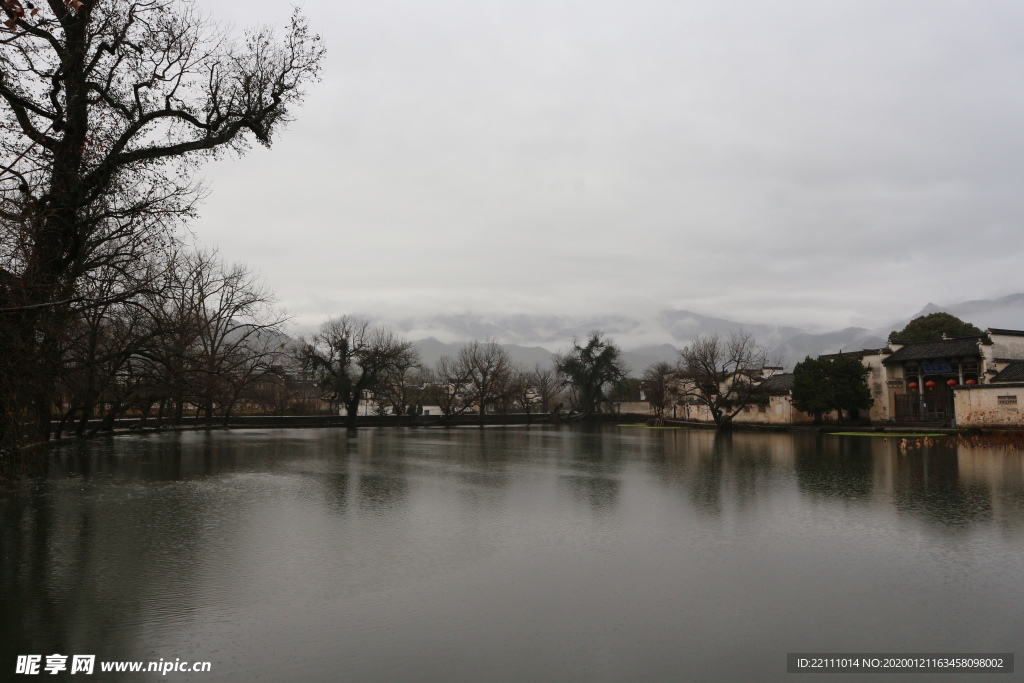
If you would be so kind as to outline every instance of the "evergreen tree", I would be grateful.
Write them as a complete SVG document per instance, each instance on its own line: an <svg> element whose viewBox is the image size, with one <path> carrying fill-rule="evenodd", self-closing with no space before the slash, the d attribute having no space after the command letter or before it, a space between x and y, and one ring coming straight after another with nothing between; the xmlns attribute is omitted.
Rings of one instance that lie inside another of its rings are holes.
<svg viewBox="0 0 1024 683"><path fill-rule="evenodd" d="M921 316L911 321L903 330L890 332L889 342L910 342L937 341L942 339L944 333L953 336L979 335L983 332L975 326L945 312L937 312L925 316Z"/></svg>
<svg viewBox="0 0 1024 683"><path fill-rule="evenodd" d="M792 401L795 408L814 417L816 425L821 423L823 415L831 411L834 404L832 387L828 379L826 364L823 359L813 359L808 356L794 367L794 385L792 391Z"/></svg>
<svg viewBox="0 0 1024 683"><path fill-rule="evenodd" d="M870 408L873 403L866 377L867 370L856 356L840 354L812 359L808 357L794 367L794 385L792 393L793 404L797 409L814 416L816 424L820 424L824 415L833 411L850 411Z"/></svg>
<svg viewBox="0 0 1024 683"><path fill-rule="evenodd" d="M841 355L830 357L829 379L835 391L834 406L836 410L844 411L864 410L870 408L874 403L867 380L867 370L856 356L839 354Z"/></svg>
<svg viewBox="0 0 1024 683"><path fill-rule="evenodd" d="M601 412L603 408L608 402L606 391L625 377L625 367L621 359L621 352L618 346L600 332L592 331L584 345L576 339L570 352L557 358L556 367L564 379L564 384L570 388L574 405L585 419Z"/></svg>

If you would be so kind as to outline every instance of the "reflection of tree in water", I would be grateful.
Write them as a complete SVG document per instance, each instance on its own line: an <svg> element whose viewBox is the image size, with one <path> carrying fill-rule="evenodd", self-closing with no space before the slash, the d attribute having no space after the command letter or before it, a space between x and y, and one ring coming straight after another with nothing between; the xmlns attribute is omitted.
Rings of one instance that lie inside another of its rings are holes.
<svg viewBox="0 0 1024 683"><path fill-rule="evenodd" d="M157 434L135 437L109 437L101 440L69 442L56 447L50 477L71 473L83 476L107 475L128 481L169 481L241 471L266 471L273 468L275 461L294 461L296 452L302 450L303 444L262 434L236 434L218 430L202 431Z"/></svg>
<svg viewBox="0 0 1024 683"><path fill-rule="evenodd" d="M800 490L813 496L832 497L854 500L867 500L873 489L873 460L872 437L839 437L817 434L812 437L795 439L795 472Z"/></svg>
<svg viewBox="0 0 1024 683"><path fill-rule="evenodd" d="M568 433L568 440L561 451L569 456L571 467L575 470L594 472L619 472L625 457L630 453L632 448L639 448L629 442L622 440L616 435L603 430L599 425L585 424Z"/></svg>
<svg viewBox="0 0 1024 683"><path fill-rule="evenodd" d="M408 484L406 478L400 474L371 471L360 471L358 478L357 492L359 509L367 511L386 512L398 509L408 496Z"/></svg>
<svg viewBox="0 0 1024 683"><path fill-rule="evenodd" d="M723 477L724 469L723 454L719 451L713 451L697 459L687 479L689 483L689 498L696 509L701 512L719 515L723 512Z"/></svg>
<svg viewBox="0 0 1024 683"><path fill-rule="evenodd" d="M52 479L34 485L32 490L19 492L0 501L0 652L0 662L13 665L16 655L34 653L94 653L108 659L133 659L135 643L129 639L154 605L172 605L183 613L197 607L203 598L194 593L199 556L203 553L202 520L216 514L203 501L216 506L216 500L187 494L176 485L118 484L105 479L99 483L77 478L71 482Z"/></svg>
<svg viewBox="0 0 1024 683"><path fill-rule="evenodd" d="M356 483L355 494L358 508L363 511L386 512L400 507L407 498L409 490L407 466L403 458L396 457L389 438L379 441L367 439L352 439L348 444L350 467L349 471Z"/></svg>
<svg viewBox="0 0 1024 683"><path fill-rule="evenodd" d="M0 631L0 661L5 668L11 666L18 654L68 651L69 639L61 601L50 586L50 561L47 550L52 545L53 527L53 499L48 496L55 485L47 481L25 498L10 496L0 502ZM90 559L82 546L65 548L66 561L77 567L87 563ZM74 590L80 586L73 584L67 588ZM82 527L88 528L88 517Z"/></svg>
<svg viewBox="0 0 1024 683"><path fill-rule="evenodd" d="M985 484L962 481L957 448L929 447L899 451L897 440L882 441L878 438L817 436L799 441L796 450L795 470L801 491L809 495L867 502L876 493L890 493L892 504L899 510L919 514L950 527L963 526L971 522L989 522L992 518L992 492Z"/></svg>
<svg viewBox="0 0 1024 683"><path fill-rule="evenodd" d="M452 444L454 448L451 455L456 457L460 463L471 466L482 466L489 470L493 468L501 469L515 457L522 455L527 450L523 432L518 432L493 428L460 429L455 432L457 440Z"/></svg>
<svg viewBox="0 0 1024 683"><path fill-rule="evenodd" d="M722 454L728 465L729 474L728 479L734 488L740 509L748 506L767 490L769 481L775 468L772 458L771 440L777 436L754 433L739 434L726 431L716 435L714 450Z"/></svg>
<svg viewBox="0 0 1024 683"><path fill-rule="evenodd" d="M957 449L960 482L962 487L971 490L975 487L982 487L987 490L990 498L994 523L1006 532L1017 534L1024 526L1024 459L1018 451L1010 451L1004 448L959 445Z"/></svg>
<svg viewBox="0 0 1024 683"><path fill-rule="evenodd" d="M724 431L688 430L665 434L664 455L651 459L657 463L661 477L667 484L686 492L688 500L699 512L717 515L723 513L727 500L742 509L750 505L766 490L777 467L773 460L773 446L779 445L773 441L778 435Z"/></svg>
<svg viewBox="0 0 1024 683"><path fill-rule="evenodd" d="M911 450L895 454L895 476L892 495L894 504L900 511L912 511L923 514L930 519L949 527L964 527L973 522L990 522L992 518L992 495L988 487L981 483L970 483L960 480L958 448L940 448L934 447Z"/></svg>
<svg viewBox="0 0 1024 683"><path fill-rule="evenodd" d="M329 509L338 512L346 512L349 506L350 498L350 493L349 489L351 478L348 472L333 471L317 475L317 479L322 481L325 501Z"/></svg>
<svg viewBox="0 0 1024 683"><path fill-rule="evenodd" d="M686 497L698 511L719 515L722 511L722 479L723 465L720 448L716 450L715 441L717 434L708 430L667 430L662 433L662 449L653 453L649 461L656 469L656 475L667 487L686 493Z"/></svg>
<svg viewBox="0 0 1024 683"><path fill-rule="evenodd" d="M618 476L629 448L596 425L583 425L567 435L568 440L563 451L569 455L568 466L571 472L561 478L568 486L574 500L584 502L594 513L605 514L613 512L619 504L621 483Z"/></svg>
<svg viewBox="0 0 1024 683"><path fill-rule="evenodd" d="M621 484L617 478L592 474L581 474L562 477L567 481L574 500L585 502L593 512L600 514L608 514L614 511L619 505Z"/></svg>

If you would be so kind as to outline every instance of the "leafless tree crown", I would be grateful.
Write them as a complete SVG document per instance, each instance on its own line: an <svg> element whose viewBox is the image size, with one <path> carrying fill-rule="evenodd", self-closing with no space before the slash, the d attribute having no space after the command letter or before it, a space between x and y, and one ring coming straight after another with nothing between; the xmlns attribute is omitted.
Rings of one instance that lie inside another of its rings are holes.
<svg viewBox="0 0 1024 683"><path fill-rule="evenodd" d="M744 332L734 332L724 339L718 335L698 337L680 351L680 374L683 395L706 405L718 426L727 426L735 415L756 398L759 386L763 378L763 369L768 363L768 353L766 348L758 343L752 334Z"/></svg>

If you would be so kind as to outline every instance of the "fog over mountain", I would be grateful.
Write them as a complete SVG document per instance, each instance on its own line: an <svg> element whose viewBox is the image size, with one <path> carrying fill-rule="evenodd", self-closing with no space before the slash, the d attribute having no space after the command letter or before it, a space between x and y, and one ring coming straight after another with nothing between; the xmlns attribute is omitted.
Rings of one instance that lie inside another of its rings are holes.
<svg viewBox="0 0 1024 683"><path fill-rule="evenodd" d="M988 327L1024 329L1024 292L992 300L979 300L943 305L929 303L913 316L873 328L853 327L827 332L814 332L794 327L760 324L704 315L684 310L663 310L652 316L612 314L591 317L548 315L491 316L472 313L410 317L397 320L376 320L391 325L404 336L415 340L425 363L433 363L443 355L453 355L464 342L474 339L492 339L504 345L515 361L527 366L549 363L556 352L570 349L574 338L583 338L592 330L600 330L615 340L624 349L624 359L635 376L652 363L661 360L674 361L680 348L699 335L727 335L735 331L748 331L770 349L770 358L789 368L806 356L884 346L890 331L901 328L915 317L938 311L949 312L983 329Z"/></svg>
<svg viewBox="0 0 1024 683"><path fill-rule="evenodd" d="M914 317L942 311L952 314L981 328L1024 329L1024 293L1017 293L991 300L976 300L942 306L930 303L917 313Z"/></svg>

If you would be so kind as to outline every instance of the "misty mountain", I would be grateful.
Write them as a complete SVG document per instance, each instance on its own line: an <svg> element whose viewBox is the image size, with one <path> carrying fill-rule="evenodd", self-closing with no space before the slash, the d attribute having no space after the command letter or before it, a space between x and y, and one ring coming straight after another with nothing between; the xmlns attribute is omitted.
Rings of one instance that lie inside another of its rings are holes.
<svg viewBox="0 0 1024 683"><path fill-rule="evenodd" d="M417 347L426 362L433 363L442 355L454 355L463 342L475 339L492 339L504 345L516 362L531 367L536 363L548 363L555 353L570 350L574 339L583 339L593 330L601 330L623 348L623 358L634 376L640 375L646 367L657 361L676 362L679 350L697 336L726 335L741 331L749 332L770 349L771 360L789 367L806 356L882 345L888 333L856 328L821 334L816 334L794 327L747 323L681 310L665 310L646 318L617 315L586 317L547 315L488 316L473 314L442 315L388 322L406 337L417 339Z"/></svg>
<svg viewBox="0 0 1024 683"><path fill-rule="evenodd" d="M391 325L399 332L414 339L434 338L451 342L491 339L504 344L518 344L524 346L543 346L552 351L570 346L574 338L583 338L593 330L600 330L613 337L641 338L653 334L661 341L668 341L666 333L642 318L621 315L583 316L553 315L528 315L488 316L470 313L460 314L448 314L380 321Z"/></svg>
<svg viewBox="0 0 1024 683"><path fill-rule="evenodd" d="M526 347L540 346L551 351L567 350L575 339L584 339L592 330L600 330L627 350L654 349L668 344L680 347L700 335L724 334L742 330L750 332L766 345L776 346L804 331L800 328L740 322L717 317L707 316L684 310L665 310L651 316L606 315L585 317L578 316L542 315L489 316L474 314L439 315L380 321L391 325L404 336L416 339L433 339L449 343L480 339L492 339L504 344L516 344ZM656 356L663 355L663 350L651 352Z"/></svg>
<svg viewBox="0 0 1024 683"><path fill-rule="evenodd" d="M622 359L627 366L631 376L640 376L647 367L656 362L663 361L674 363L678 360L678 348L670 344L652 345L623 351ZM536 365L548 368L554 361L556 354L539 346L527 347L516 344L502 344L515 364L531 369ZM458 342L447 344L431 337L414 342L422 361L429 365L435 364L440 357L447 355L454 357L464 343Z"/></svg>
<svg viewBox="0 0 1024 683"><path fill-rule="evenodd" d="M887 333L881 334L875 331L857 327L850 327L839 331L815 334L802 332L795 335L772 349L769 355L771 360L780 359L782 365L788 368L808 356L812 357L842 351L855 351L872 348L880 348L886 344Z"/></svg>
<svg viewBox="0 0 1024 683"><path fill-rule="evenodd" d="M1024 293L1018 293L991 300L976 300L943 306L930 303L913 317L917 317L937 312L947 312L982 329L991 328L1014 329L1024 329ZM904 324L894 329L901 329Z"/></svg>
<svg viewBox="0 0 1024 683"><path fill-rule="evenodd" d="M912 318L938 311L948 312L983 329L988 327L1024 329L1024 292L991 300L977 300L941 306L930 303L910 318L873 329L854 327L821 333L788 326L778 326L738 321L681 310L664 310L649 316L612 314L596 316L542 315L484 315L469 313L426 316L399 320L378 320L390 325L407 338L413 339L424 361L431 365L444 355L455 355L463 343L475 339L492 339L503 345L516 363L529 367L551 364L555 353L570 350L574 339L583 339L593 330L601 330L623 348L623 358L633 376L639 376L645 368L657 361L676 362L680 348L696 337L717 334L724 336L737 331L749 332L770 349L769 359L788 368L808 356L881 347L885 345L889 332L904 327Z"/></svg>
<svg viewBox="0 0 1024 683"><path fill-rule="evenodd" d="M700 315L684 310L672 310L658 313L658 320L662 327L670 333L675 341L685 344L696 337L717 334L727 336L734 332L747 332L753 334L761 344L772 347L782 343L796 335L805 332L799 328L751 323L744 323L721 318Z"/></svg>
<svg viewBox="0 0 1024 683"><path fill-rule="evenodd" d="M630 376L640 377L645 369L656 362L667 362L675 365L679 358L679 350L676 346L668 344L642 347L629 350L623 350L622 359L628 367Z"/></svg>
<svg viewBox="0 0 1024 683"><path fill-rule="evenodd" d="M516 344L502 344L501 346L506 350L514 363L532 369L536 363L546 368L553 363L555 354L541 347L526 347ZM422 362L428 365L434 365L443 356L450 356L454 358L465 342L445 343L431 337L415 341L414 345L419 353Z"/></svg>

